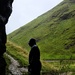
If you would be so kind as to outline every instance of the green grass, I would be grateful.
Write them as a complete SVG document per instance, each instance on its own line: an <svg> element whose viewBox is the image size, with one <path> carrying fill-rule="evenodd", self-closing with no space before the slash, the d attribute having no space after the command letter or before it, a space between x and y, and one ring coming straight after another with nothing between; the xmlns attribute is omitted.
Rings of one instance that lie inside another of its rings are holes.
<svg viewBox="0 0 75 75"><path fill-rule="evenodd" d="M69 59L71 55L72 56L73 54L73 60L75 57L75 52L74 54L75 50L74 52L75 46L75 20L74 22L75 18L75 11L74 13L75 4L71 2L70 2L67 0L67 2L64 1L62 2L51 10L38 17L24 26L20 28L12 33L8 35L8 40L9 40L15 43L16 44L17 44L23 48L25 48L28 52L30 48L28 45L28 43L29 39L33 37L34 38L37 40L37 43L40 49L41 54L41 58L44 59Z"/></svg>
<svg viewBox="0 0 75 75"><path fill-rule="evenodd" d="M21 66L25 66L28 65L28 52L26 51L22 48L18 46L17 46L14 44L10 42L8 42L7 45L7 53L11 55L13 57L20 62Z"/></svg>
<svg viewBox="0 0 75 75"><path fill-rule="evenodd" d="M72 57L70 57L70 60L66 60L60 59L62 60L57 60L57 63L56 60L53 60L53 62L47 62L43 60L41 60L42 65L42 69L43 73L48 73L48 72L57 74L58 75L58 73L69 72L74 72L75 70L75 60L72 60ZM9 41L7 43L7 53L13 57L19 62L21 66L26 66L27 68L28 64L28 52L26 50L19 46ZM8 68L10 64L10 60L7 59L10 59L5 56L6 58L6 60L8 64L7 69L9 69ZM7 70L7 73L8 73L11 71Z"/></svg>
<svg viewBox="0 0 75 75"><path fill-rule="evenodd" d="M7 36L8 40L9 40L7 44L7 53L11 55L16 59L23 65L21 66L28 65L28 55L30 48L28 44L28 43L30 39L31 38L35 38L37 41L37 45L39 46L41 54L41 60L52 59L61 59L59 60L68 59L75 59L75 3L70 1L71 0L65 0L62 2L51 10L50 10L47 12L39 16L38 17L27 24L21 27L15 31L11 33ZM62 61L62 65L59 65L60 63L61 62L55 63L57 62L53 63L47 63L43 61L42 60L43 67L43 71L52 71L52 70L56 72L57 71L59 72L58 70L61 69L60 71L63 69L63 71L68 71L70 69L70 71L75 71L74 68L75 62L71 61L73 62L72 64L69 60L70 64L68 62L68 66L66 61ZM60 66L62 67L60 68L59 66ZM66 67L63 66L65 65ZM69 66L69 69L68 68Z"/></svg>
<svg viewBox="0 0 75 75"><path fill-rule="evenodd" d="M21 66L23 66L28 67L29 63L28 65L28 52L24 49L22 47L18 46L15 44L9 41L8 41L6 45L7 45L7 53L10 55L19 62ZM43 61L41 61L42 63L42 70L45 71L49 71L50 69L50 68L49 64L45 62L45 63L44 65ZM9 63L8 63L9 65L11 64ZM46 65L47 64L49 65Z"/></svg>

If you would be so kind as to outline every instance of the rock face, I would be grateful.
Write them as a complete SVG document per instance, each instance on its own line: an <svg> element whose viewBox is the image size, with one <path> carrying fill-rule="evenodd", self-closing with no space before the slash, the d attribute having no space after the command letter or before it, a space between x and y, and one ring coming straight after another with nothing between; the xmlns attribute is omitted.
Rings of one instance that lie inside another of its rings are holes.
<svg viewBox="0 0 75 75"><path fill-rule="evenodd" d="M12 12L12 6L13 0L0 0L0 75L5 75L5 71L6 63L4 57L3 59L3 55L6 50L6 46L5 46L7 38L6 40L6 33L5 26L7 23L10 16Z"/></svg>
<svg viewBox="0 0 75 75"><path fill-rule="evenodd" d="M8 58L10 59L11 63L9 66L9 70L11 74L12 75L26 75L24 74L28 72L28 71L27 67L22 67L17 60L16 60L11 56L6 53L5 53Z"/></svg>

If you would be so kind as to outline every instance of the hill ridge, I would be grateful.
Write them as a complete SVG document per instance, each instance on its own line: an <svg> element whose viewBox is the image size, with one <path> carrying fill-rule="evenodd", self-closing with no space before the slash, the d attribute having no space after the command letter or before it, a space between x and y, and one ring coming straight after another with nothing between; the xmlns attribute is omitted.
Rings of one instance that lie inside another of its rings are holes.
<svg viewBox="0 0 75 75"><path fill-rule="evenodd" d="M41 58L44 59L70 59L71 55L73 60L75 58L75 54L73 53L75 53L74 48L75 50L75 20L74 22L75 16L75 3L71 2L69 2L70 0L65 0L59 4L55 7L49 11L45 13L42 15L41 15L32 21L25 25L20 28L12 33L8 35L8 40L17 44L23 48L25 48L28 52L30 49L28 45L28 42L30 38L35 38L37 41L37 45L39 46L41 54ZM75 0L72 0L73 1Z"/></svg>

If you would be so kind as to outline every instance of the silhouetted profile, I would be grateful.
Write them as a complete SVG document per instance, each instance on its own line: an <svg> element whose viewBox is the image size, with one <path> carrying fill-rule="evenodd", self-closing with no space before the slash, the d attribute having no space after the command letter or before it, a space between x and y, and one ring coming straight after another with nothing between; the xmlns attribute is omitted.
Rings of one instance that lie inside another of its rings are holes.
<svg viewBox="0 0 75 75"><path fill-rule="evenodd" d="M28 66L29 75L40 75L41 68L40 55L40 51L37 45L36 44L36 40L32 38L31 40L30 38L29 45L31 48L29 55L29 68Z"/></svg>
<svg viewBox="0 0 75 75"><path fill-rule="evenodd" d="M5 75L5 72L6 62L3 56L4 52L6 52L6 45L5 47L6 41L6 33L5 26L7 23L12 11L12 4L13 0L0 0L0 75Z"/></svg>

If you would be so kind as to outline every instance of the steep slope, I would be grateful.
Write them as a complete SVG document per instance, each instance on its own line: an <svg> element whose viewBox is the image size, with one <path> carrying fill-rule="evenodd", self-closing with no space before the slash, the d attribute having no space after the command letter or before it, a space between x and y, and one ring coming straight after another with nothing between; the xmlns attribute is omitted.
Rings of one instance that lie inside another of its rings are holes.
<svg viewBox="0 0 75 75"><path fill-rule="evenodd" d="M28 50L30 49L28 45L28 43L29 39L33 37L34 38L37 40L37 43L40 49L41 53L41 58L44 59L70 59L68 58L74 59L75 57L75 0L65 0L51 10L43 14L27 24L23 26L17 30L8 35L8 40L17 44L23 48L26 48L24 49Z"/></svg>

